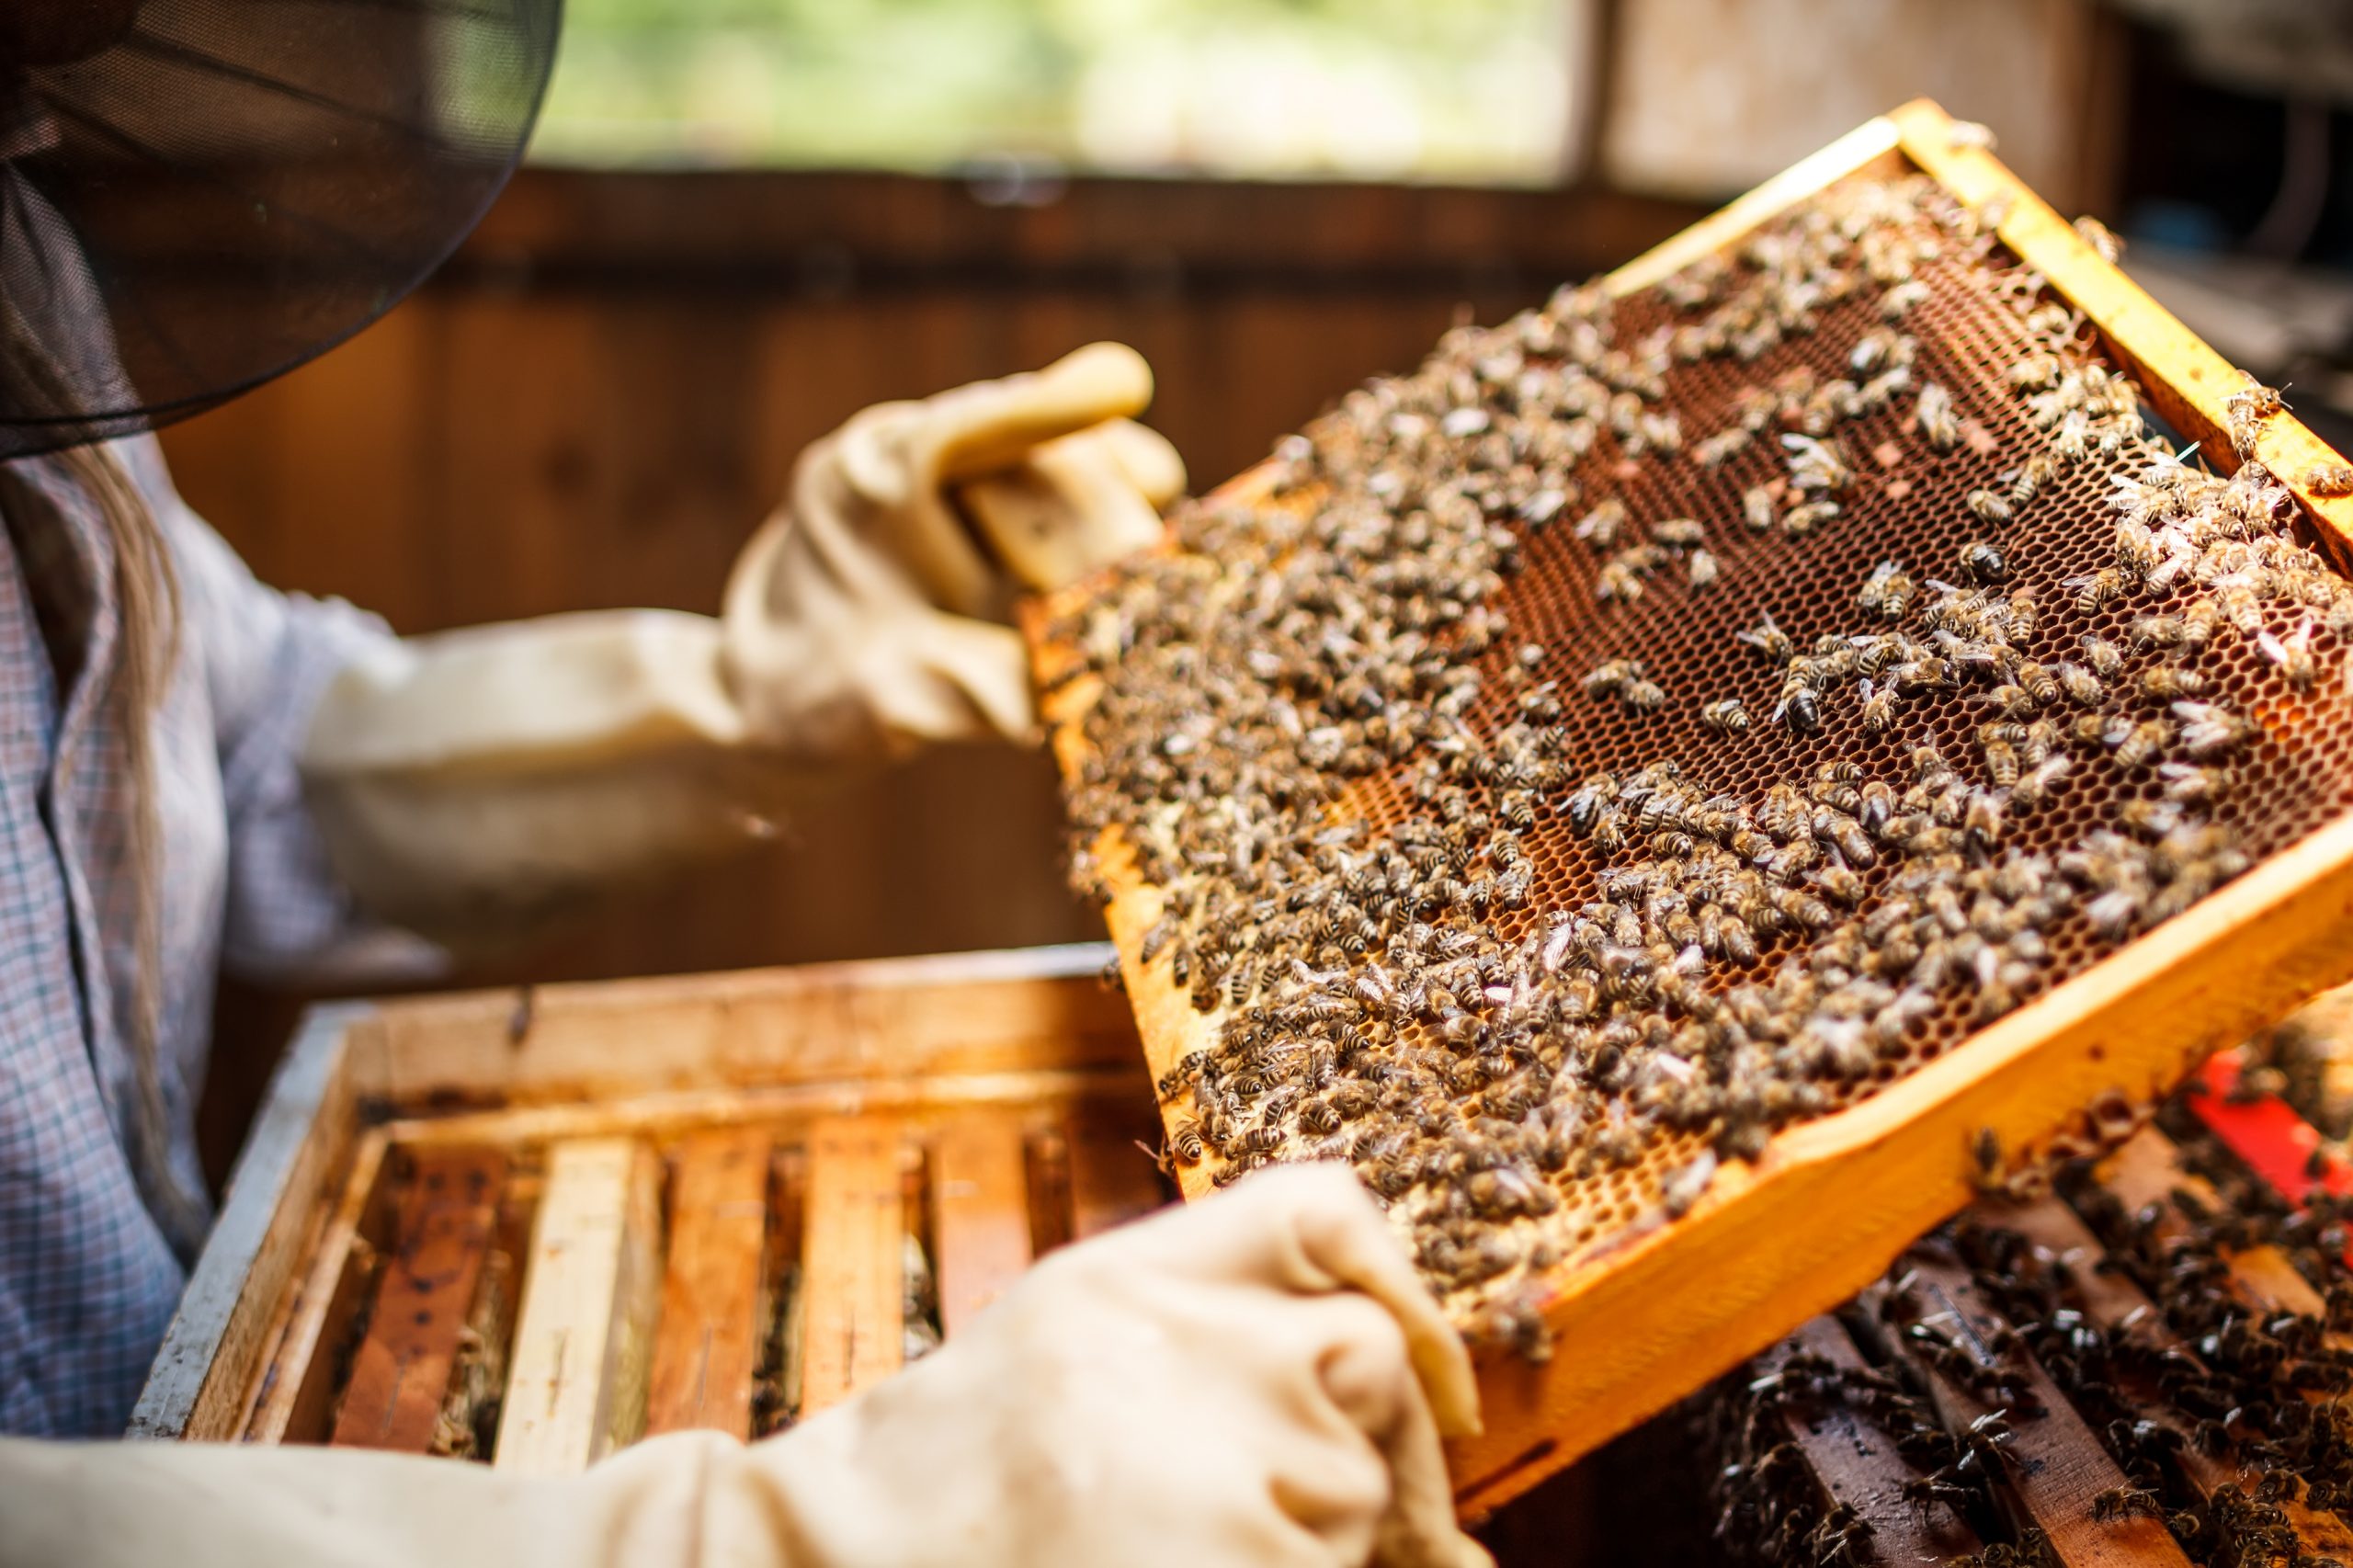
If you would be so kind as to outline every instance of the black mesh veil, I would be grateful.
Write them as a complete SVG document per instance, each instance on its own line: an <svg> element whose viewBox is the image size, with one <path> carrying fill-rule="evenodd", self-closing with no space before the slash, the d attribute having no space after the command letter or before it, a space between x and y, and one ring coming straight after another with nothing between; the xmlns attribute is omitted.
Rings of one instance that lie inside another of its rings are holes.
<svg viewBox="0 0 2353 1568"><path fill-rule="evenodd" d="M439 264L475 223L511 172L529 134L552 60L563 0L0 0L0 460L142 430L201 412L317 355L381 315Z"/></svg>

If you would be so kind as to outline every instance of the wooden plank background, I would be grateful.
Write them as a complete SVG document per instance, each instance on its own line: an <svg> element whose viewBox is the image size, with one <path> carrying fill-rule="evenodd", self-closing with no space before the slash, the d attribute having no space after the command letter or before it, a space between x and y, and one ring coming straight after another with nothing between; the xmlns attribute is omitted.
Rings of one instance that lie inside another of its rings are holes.
<svg viewBox="0 0 2353 1568"><path fill-rule="evenodd" d="M525 172L441 277L373 328L283 381L165 435L181 489L271 584L352 598L409 633L546 612L640 604L712 610L733 554L781 491L794 453L863 405L1035 365L1098 336L1134 342L1156 365L1161 392L1152 415L1205 484L1228 475L1361 378L1414 363L1462 306L1489 320L1634 253L1690 222L1698 207L1597 192L1081 180L1032 205L987 205L962 181L857 174ZM1100 925L1064 893L1051 772L1041 756L958 747L861 783L800 823L794 841L601 913L552 945L474 969L467 982L604 977L1099 937ZM224 998L207 1143L225 1170L291 1009L233 988Z"/></svg>

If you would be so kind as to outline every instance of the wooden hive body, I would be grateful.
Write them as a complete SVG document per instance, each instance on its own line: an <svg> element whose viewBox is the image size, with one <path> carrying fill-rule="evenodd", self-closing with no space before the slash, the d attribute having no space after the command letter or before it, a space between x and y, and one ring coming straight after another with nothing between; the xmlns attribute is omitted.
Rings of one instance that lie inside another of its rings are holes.
<svg viewBox="0 0 2353 1568"><path fill-rule="evenodd" d="M326 1006L313 1013L281 1068L131 1425L135 1437L332 1444L464 1455L531 1474L569 1472L644 1435L693 1427L756 1437L897 1370L908 1352L953 1335L1045 1249L1159 1207L1169 1196L1140 1139L1152 1131L1148 1096L1125 1007L1097 979L1105 950L1089 946Z"/></svg>
<svg viewBox="0 0 2353 1568"><path fill-rule="evenodd" d="M1558 1349L1541 1363L1498 1345L1479 1351L1486 1430L1451 1449L1460 1506L1472 1516L1490 1509L1869 1283L1906 1244L1970 1201L1973 1148L1996 1147L2013 1163L2047 1147L2104 1094L2151 1103L2205 1055L2353 971L2353 816L2322 816L2320 825L2188 908L1844 1109L1781 1129L1756 1161L1728 1161L1689 1210L1670 1221L1656 1201L1659 1172L1643 1171L1603 1204L1606 1218L1536 1278L1537 1305ZM1919 102L1873 122L1602 281L1613 301L1646 291L1846 178L1923 174L1970 208L1995 212L1999 243L2087 321L2100 355L2140 384L2147 405L2224 474L2238 467L2227 402L2243 381L1934 106ZM1116 828L1091 846L1109 892L1106 918L1123 960L1149 1067L1156 1079L1219 1043L1219 1019L1172 982L1167 958L1144 962L1142 946L1165 908ZM1085 721L1104 688L1051 629L1074 622L1100 583L1038 608L1030 621L1065 777L1081 783L1092 761ZM2340 460L2284 414L2262 426L2256 453L2296 496L2322 549L2341 564L2353 534L2353 503L2316 477ZM1204 506L1280 508L1273 464L1238 477ZM1211 1189L1213 1160L1179 1170L1188 1197ZM1172 1130L1193 1114L1180 1096L1165 1106Z"/></svg>

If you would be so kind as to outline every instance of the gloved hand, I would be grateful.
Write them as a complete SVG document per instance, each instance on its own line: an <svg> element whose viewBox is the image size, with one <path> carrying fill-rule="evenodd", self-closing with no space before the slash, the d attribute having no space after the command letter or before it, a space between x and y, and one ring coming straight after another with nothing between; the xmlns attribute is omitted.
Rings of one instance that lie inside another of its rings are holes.
<svg viewBox="0 0 2353 1568"><path fill-rule="evenodd" d="M1325 1166L1255 1176L1224 1196L1050 1256L948 1346L850 1403L750 1449L711 1434L647 1441L575 1478L517 1478L478 1466L342 1450L153 1445L71 1447L0 1441L0 1565L208 1568L275 1562L475 1568L1203 1568L1204 1563L1268 1568L1475 1568L1490 1560L1455 1528L1437 1434L1476 1425L1469 1361L1370 1201L1344 1169Z"/></svg>
<svg viewBox="0 0 2353 1568"><path fill-rule="evenodd" d="M1466 1568L1490 1561L1457 1527L1438 1436L1476 1430L1477 1396L1467 1355L1369 1197L1343 1166L1272 1169L1213 1199L1049 1256L948 1346L845 1406L757 1450L812 1561L826 1564L1025 1564L1036 1568L1200 1568L1204 1564Z"/></svg>
<svg viewBox="0 0 2353 1568"><path fill-rule="evenodd" d="M740 558L725 595L724 671L756 735L771 746L822 757L891 754L921 741L1029 735L1035 724L1021 638L1002 621L1010 596L950 498L951 487L1011 472L1017 476L970 487L975 521L1021 586L1047 590L1157 539L1159 508L1183 486L1183 467L1163 439L1117 416L1139 412L1151 396L1150 370L1131 348L1097 343L1037 373L969 386L924 401L871 407L803 455L788 501Z"/></svg>
<svg viewBox="0 0 2353 1568"><path fill-rule="evenodd" d="M1183 468L1163 439L1124 420L1150 398L1150 373L1131 349L1096 344L1039 372L867 410L801 456L788 501L747 545L730 580L723 620L665 611L588 612L391 642L346 669L323 699L302 750L306 792L335 870L375 915L457 946L489 944L602 888L719 854L763 835L824 777L936 740L1029 735L1034 727L1023 647L1011 627L976 618L1003 611L1015 585L1048 589L1158 538L1157 508L1182 488ZM959 489L987 547L958 515Z"/></svg>

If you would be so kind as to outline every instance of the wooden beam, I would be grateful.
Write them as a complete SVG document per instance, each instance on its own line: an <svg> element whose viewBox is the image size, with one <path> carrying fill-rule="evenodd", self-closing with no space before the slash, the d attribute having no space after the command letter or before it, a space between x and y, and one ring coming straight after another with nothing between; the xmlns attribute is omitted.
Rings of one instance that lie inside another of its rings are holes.
<svg viewBox="0 0 2353 1568"><path fill-rule="evenodd" d="M1982 1544L1970 1526L1950 1507L1909 1502L1902 1489L1918 1474L1898 1453L1885 1432L1833 1397L1803 1418L1796 1409L1785 1409L1779 1418L1790 1438L1801 1450L1832 1502L1847 1504L1872 1526L1871 1549L1881 1563L1940 1562L1979 1550ZM1756 1361L1759 1376L1779 1371L1793 1355L1811 1354L1845 1371L1863 1371L1868 1366L1843 1324L1827 1315L1813 1319Z"/></svg>
<svg viewBox="0 0 2353 1568"><path fill-rule="evenodd" d="M1995 1351L1994 1344L2013 1331L1978 1292L1966 1268L1917 1251L1903 1260L1912 1300L1922 1309L1916 1322L1938 1332L1981 1369L1998 1370L2021 1384L2041 1414L2031 1415L1993 1404L1913 1350L1903 1333L1888 1331L1885 1348L1910 1360L1927 1385L1938 1420L1958 1436L1984 1418L2005 1419L2013 1436L2000 1446L2006 1458L1992 1467L2000 1480L1995 1493L2020 1528L2029 1525L2045 1532L2056 1558L2069 1568L2188 1568L2188 1562L2161 1520L2142 1517L2100 1521L2093 1517L2093 1502L2100 1494L2127 1485L2127 1479L2043 1369L2021 1347L2006 1357Z"/></svg>
<svg viewBox="0 0 2353 1568"><path fill-rule="evenodd" d="M265 1106L234 1167L221 1216L198 1260L131 1417L127 1437L226 1442L238 1435L250 1414L244 1399L256 1373L277 1305L299 1267L316 1209L341 1187L354 1149L355 1040L379 1015L370 1004L342 1004L312 1009L271 1081Z"/></svg>
<svg viewBox="0 0 2353 1568"><path fill-rule="evenodd" d="M549 1153L546 1184L533 1232L510 1370L494 1459L495 1468L522 1474L574 1473L639 1436L644 1419L647 1343L659 1293L660 1166L649 1147L631 1140L606 1139L559 1144Z"/></svg>
<svg viewBox="0 0 2353 1568"><path fill-rule="evenodd" d="M824 1410L898 1369L903 1360L905 1221L899 1127L886 1119L828 1119L810 1131L800 1312L802 1336L799 1414L804 1416Z"/></svg>
<svg viewBox="0 0 2353 1568"><path fill-rule="evenodd" d="M705 1427L750 1437L752 1386L764 1322L762 1277L772 1139L767 1129L746 1128L698 1133L683 1141L672 1156L667 1258L650 1376L646 1434Z"/></svg>
<svg viewBox="0 0 2353 1568"><path fill-rule="evenodd" d="M320 1441L324 1437L336 1375L335 1349L358 1314L380 1256L391 1248L393 1225L390 1183L382 1180L389 1142L380 1128L361 1135L342 1199L324 1221L309 1249L310 1266L292 1294L246 1403L251 1412L241 1438L247 1442Z"/></svg>
<svg viewBox="0 0 2353 1568"><path fill-rule="evenodd" d="M1015 1115L961 1115L943 1126L930 1147L931 1207L934 1240L934 1257L942 1333L951 1338L1028 1268L1032 1254L1023 1129Z"/></svg>
<svg viewBox="0 0 2353 1568"><path fill-rule="evenodd" d="M472 1310L484 1258L494 1233L506 1159L496 1150L436 1151L416 1160L399 1199L392 1249L379 1279L369 1323L335 1419L331 1445L422 1454L429 1450L449 1381L449 1373Z"/></svg>

